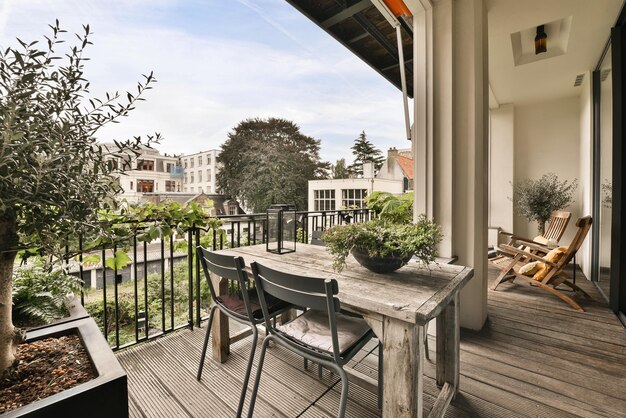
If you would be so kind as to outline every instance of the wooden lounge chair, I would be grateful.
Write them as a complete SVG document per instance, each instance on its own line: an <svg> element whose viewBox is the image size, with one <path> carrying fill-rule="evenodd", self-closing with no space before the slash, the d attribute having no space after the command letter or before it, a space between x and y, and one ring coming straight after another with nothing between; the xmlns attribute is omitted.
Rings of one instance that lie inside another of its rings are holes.
<svg viewBox="0 0 626 418"><path fill-rule="evenodd" d="M562 237L570 220L572 213L567 211L553 211L548 222L548 226L543 234L532 239L523 237L510 233L502 231L499 233L510 236L508 244L498 247L498 256L492 260L497 261L503 257L512 258L515 254L507 250L508 247L515 247L520 248L541 256L545 255L549 250L546 246L550 240L558 242ZM530 249L527 244L544 247L542 250L536 249Z"/></svg>
<svg viewBox="0 0 626 418"><path fill-rule="evenodd" d="M568 286L573 292L579 292L590 300L590 296L579 287L572 283L567 275L563 270L572 259L582 244L591 226L592 220L590 215L579 219L576 224L578 230L569 247L564 247L564 253L558 261L551 262L536 254L531 251L545 251L545 247L529 243L524 244L531 250L529 251L506 245L504 250L514 255L510 258L505 257L498 260L490 260L489 263L502 271L490 288L495 291L502 282L511 281L517 278L524 280L545 290L561 299L575 309L584 312L583 308L569 296L556 288L562 284ZM540 280L536 280L531 276L521 274L519 271L522 266L533 261L543 262L545 277Z"/></svg>

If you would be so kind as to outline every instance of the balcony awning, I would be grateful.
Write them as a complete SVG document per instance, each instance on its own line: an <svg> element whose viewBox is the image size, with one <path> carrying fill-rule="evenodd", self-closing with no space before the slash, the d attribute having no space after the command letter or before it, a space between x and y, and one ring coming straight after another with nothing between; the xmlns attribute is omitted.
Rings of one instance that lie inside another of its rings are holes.
<svg viewBox="0 0 626 418"><path fill-rule="evenodd" d="M373 4L371 0L286 0L293 6L368 64L399 89L402 91L396 30ZM412 98L413 86L413 36L411 27L402 21L402 40L408 95Z"/></svg>

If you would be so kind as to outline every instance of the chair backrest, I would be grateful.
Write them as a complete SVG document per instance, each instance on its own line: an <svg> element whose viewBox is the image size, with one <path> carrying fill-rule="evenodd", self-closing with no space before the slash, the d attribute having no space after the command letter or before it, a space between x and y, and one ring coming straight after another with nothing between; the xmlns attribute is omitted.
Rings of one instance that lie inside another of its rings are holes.
<svg viewBox="0 0 626 418"><path fill-rule="evenodd" d="M340 302L337 296L338 290L337 280L310 277L293 274L275 270L253 261L251 266L257 291L259 295L260 304L264 315L266 327L270 333L286 340L270 321L266 298L267 294L296 306L321 311L327 313L333 342L333 350L335 357L339 359L339 348L336 324L336 313L340 311Z"/></svg>
<svg viewBox="0 0 626 418"><path fill-rule="evenodd" d="M206 278L213 302L230 311L230 309L220 302L211 279L210 273L227 280L233 281L239 285L246 310L249 318L253 317L248 294L246 290L249 282L245 269L245 263L242 257L238 257L229 256L210 251L201 246L197 246L197 255L201 263Z"/></svg>
<svg viewBox="0 0 626 418"><path fill-rule="evenodd" d="M312 233L311 245L325 246L325 242L322 239L323 234L324 232L319 230L315 230Z"/></svg>
<svg viewBox="0 0 626 418"><path fill-rule="evenodd" d="M563 257L562 256L558 263L559 269L561 269L569 263L580 248L586 237L590 229L592 222L591 216L585 216L577 220L576 225L578 229L568 248Z"/></svg>
<svg viewBox="0 0 626 418"><path fill-rule="evenodd" d="M561 239L565 231L571 217L571 212L563 211L553 211L551 213L548 225L543 235L543 236L547 241L552 239L558 241Z"/></svg>

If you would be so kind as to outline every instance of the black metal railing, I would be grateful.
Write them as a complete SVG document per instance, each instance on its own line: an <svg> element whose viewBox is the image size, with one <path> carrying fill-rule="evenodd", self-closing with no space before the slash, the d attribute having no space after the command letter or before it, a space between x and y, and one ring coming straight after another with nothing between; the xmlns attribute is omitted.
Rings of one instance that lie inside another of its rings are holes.
<svg viewBox="0 0 626 418"><path fill-rule="evenodd" d="M254 214L217 216L223 223L219 230L207 230L193 226L184 230L184 234L174 232L153 241L141 240L144 231L136 227L130 237L94 250L84 250L82 237L78 237L75 244L79 248L71 249L68 244L67 252L78 256L66 259L70 271L83 279L84 286L81 298L83 304L99 325L105 337L114 350L126 347L184 327L200 326L202 320L207 318L210 298L206 282L202 274L199 261L195 255L196 246L201 245L214 250L265 243L267 238L267 214ZM372 214L366 209L350 209L337 211L297 212L298 232L298 242L309 242L313 230L324 230L336 225L370 220ZM115 259L118 252L125 253L130 261L118 269L118 263L110 263L108 268L104 260ZM84 261L94 258L94 254L98 254L99 262L88 263Z"/></svg>

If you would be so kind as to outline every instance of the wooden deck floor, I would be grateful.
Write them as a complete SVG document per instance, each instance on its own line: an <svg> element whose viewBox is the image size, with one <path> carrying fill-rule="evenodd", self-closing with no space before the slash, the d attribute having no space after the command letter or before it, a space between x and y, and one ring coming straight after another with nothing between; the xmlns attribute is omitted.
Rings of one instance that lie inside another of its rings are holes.
<svg viewBox="0 0 626 418"><path fill-rule="evenodd" d="M580 278L579 282L593 296L594 301L583 303L587 313L578 313L545 292L522 284L504 284L497 292L489 291L489 320L481 332L461 331L461 392L448 410L447 417L626 417L626 332L592 284ZM204 334L203 330L181 331L121 352L117 355L129 374L130 413L132 417L234 417L249 344L249 339L234 344L228 363L221 365L207 360L202 382L196 382L195 375ZM315 366L303 371L302 359L279 347L272 347L268 353L255 414L259 417L335 417L339 399L338 379L325 371L322 381L318 379ZM376 407L376 396L352 383L346 416L356 418L381 416ZM377 359L374 340L355 360L351 366L376 378ZM427 360L425 370L425 414L435 399L434 363ZM435 337L430 336L431 358L434 359Z"/></svg>

